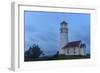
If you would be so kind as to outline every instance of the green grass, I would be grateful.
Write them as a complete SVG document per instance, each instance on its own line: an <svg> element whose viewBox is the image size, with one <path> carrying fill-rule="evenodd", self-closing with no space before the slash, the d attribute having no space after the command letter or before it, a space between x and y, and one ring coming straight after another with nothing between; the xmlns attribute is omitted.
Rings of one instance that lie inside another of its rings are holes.
<svg viewBox="0 0 100 73"><path fill-rule="evenodd" d="M67 60L80 59L86 59L90 58L90 55L80 56L82 55L69 55L67 56L63 55L59 55L57 56L48 56L36 58L35 59L33 58L25 59L26 62L30 61L28 62L33 61L42 61L55 60Z"/></svg>

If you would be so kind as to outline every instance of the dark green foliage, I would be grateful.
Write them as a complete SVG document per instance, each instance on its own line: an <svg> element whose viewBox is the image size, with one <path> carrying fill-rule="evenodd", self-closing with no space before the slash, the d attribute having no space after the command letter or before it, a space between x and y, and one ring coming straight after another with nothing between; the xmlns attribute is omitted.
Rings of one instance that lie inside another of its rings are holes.
<svg viewBox="0 0 100 73"><path fill-rule="evenodd" d="M52 57L58 57L59 55L59 51L57 51L55 55Z"/></svg>
<svg viewBox="0 0 100 73"><path fill-rule="evenodd" d="M57 55L59 56L53 55L55 56L49 56L41 57L36 59L30 60L26 60L29 61L45 61L58 60L68 60L81 59L89 59L90 57L90 55L80 56L82 55L66 55L68 56L64 55ZM58 53L58 52L57 51L57 53Z"/></svg>
<svg viewBox="0 0 100 73"><path fill-rule="evenodd" d="M43 52L38 45L32 44L34 45L30 46L29 51L28 49L25 53L25 61L29 60L33 60L40 57L41 54L45 55L44 54Z"/></svg>

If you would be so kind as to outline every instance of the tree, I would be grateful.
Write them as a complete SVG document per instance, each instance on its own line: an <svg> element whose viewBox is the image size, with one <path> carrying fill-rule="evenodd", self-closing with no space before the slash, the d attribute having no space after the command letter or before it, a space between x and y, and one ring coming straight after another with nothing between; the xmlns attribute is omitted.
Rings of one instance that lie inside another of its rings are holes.
<svg viewBox="0 0 100 73"><path fill-rule="evenodd" d="M59 51L57 51L55 55L54 56L54 57L58 57L59 55Z"/></svg>
<svg viewBox="0 0 100 73"><path fill-rule="evenodd" d="M31 48L31 51L30 51L33 58L38 58L43 52L40 48L39 46L34 44Z"/></svg>
<svg viewBox="0 0 100 73"><path fill-rule="evenodd" d="M44 55L43 51L41 49L38 45L34 44L31 46L30 46L29 50L25 52L25 56L26 58L24 59L32 59L39 58L39 57L42 53Z"/></svg>

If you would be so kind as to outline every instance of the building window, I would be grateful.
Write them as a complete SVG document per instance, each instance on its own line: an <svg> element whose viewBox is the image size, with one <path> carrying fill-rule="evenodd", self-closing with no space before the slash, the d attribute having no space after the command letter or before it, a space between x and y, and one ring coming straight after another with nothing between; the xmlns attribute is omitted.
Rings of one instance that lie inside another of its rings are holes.
<svg viewBox="0 0 100 73"><path fill-rule="evenodd" d="M76 53L75 48L73 48L73 51L75 55Z"/></svg>
<svg viewBox="0 0 100 73"><path fill-rule="evenodd" d="M69 55L69 49L68 47L67 52Z"/></svg>

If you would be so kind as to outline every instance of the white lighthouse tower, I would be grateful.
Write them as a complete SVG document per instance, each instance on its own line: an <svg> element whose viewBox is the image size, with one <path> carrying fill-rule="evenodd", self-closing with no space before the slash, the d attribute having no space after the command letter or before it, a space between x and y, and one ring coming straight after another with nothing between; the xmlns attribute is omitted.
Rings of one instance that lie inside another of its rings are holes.
<svg viewBox="0 0 100 73"><path fill-rule="evenodd" d="M60 23L60 47L59 54L64 54L64 50L62 49L68 42L68 31L67 22L63 21Z"/></svg>

